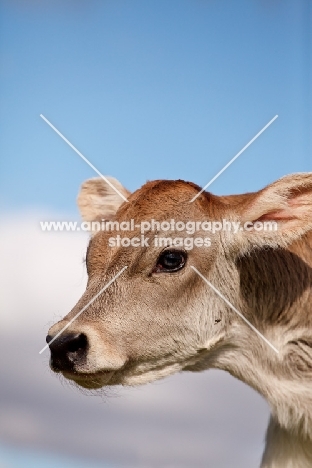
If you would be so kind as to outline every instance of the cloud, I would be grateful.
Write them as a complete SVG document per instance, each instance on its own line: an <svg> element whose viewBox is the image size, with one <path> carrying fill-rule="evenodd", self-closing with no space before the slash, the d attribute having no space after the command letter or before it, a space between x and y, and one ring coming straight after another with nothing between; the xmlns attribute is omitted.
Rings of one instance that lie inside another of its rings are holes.
<svg viewBox="0 0 312 468"><path fill-rule="evenodd" d="M79 457L87 457L91 460L111 462L114 466L137 467L189 467L248 468L259 465L268 415L268 407L261 397L245 385L220 371L209 371L198 374L184 373L150 385L133 389L123 388L114 391L110 397L88 396L58 378L48 369L48 351L39 356L49 324L68 312L84 290L86 282L85 268L82 261L88 240L87 236L81 233L42 233L39 228L40 212L4 217L0 236L2 249L1 302L1 327L3 337L0 342L2 362L1 377L0 438L7 442Z"/></svg>
<svg viewBox="0 0 312 468"><path fill-rule="evenodd" d="M87 278L83 262L88 240L88 235L80 232L41 232L39 221L49 219L63 219L59 216L52 214L48 217L42 213L35 213L31 212L17 216L7 216L1 223L2 267L0 279L3 290L1 295L0 304L2 311L2 327L8 332L24 331L28 333L32 329L37 331L46 327L47 323L53 323L55 319L64 316L80 297L85 288Z"/></svg>

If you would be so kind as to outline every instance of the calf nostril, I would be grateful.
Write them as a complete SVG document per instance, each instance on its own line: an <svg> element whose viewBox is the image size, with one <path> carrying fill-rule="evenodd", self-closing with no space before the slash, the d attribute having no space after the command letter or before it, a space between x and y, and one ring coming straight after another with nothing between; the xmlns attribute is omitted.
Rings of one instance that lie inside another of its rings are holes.
<svg viewBox="0 0 312 468"><path fill-rule="evenodd" d="M82 351L86 350L88 342L87 341L87 337L83 333L75 335L70 341L69 340L67 346L68 352L73 352Z"/></svg>
<svg viewBox="0 0 312 468"><path fill-rule="evenodd" d="M49 345L51 356L51 368L56 371L63 370L69 370L73 369L75 365L82 362L86 359L88 350L88 340L86 335L82 333L64 333L54 338L50 335L47 335L46 340Z"/></svg>

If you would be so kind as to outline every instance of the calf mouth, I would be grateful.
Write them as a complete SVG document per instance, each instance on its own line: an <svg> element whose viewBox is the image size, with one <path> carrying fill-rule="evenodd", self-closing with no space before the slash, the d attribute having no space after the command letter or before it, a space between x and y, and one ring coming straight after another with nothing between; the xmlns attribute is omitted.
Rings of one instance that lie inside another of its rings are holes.
<svg viewBox="0 0 312 468"><path fill-rule="evenodd" d="M98 389L107 385L109 385L112 378L116 371L100 371L93 373L82 373L74 371L59 371L65 378L75 383L79 386L88 389Z"/></svg>

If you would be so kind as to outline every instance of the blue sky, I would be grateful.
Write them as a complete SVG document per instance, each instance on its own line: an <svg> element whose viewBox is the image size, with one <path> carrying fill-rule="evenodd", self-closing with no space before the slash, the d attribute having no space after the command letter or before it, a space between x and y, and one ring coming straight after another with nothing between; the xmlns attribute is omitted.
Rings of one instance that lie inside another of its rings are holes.
<svg viewBox="0 0 312 468"><path fill-rule="evenodd" d="M9 211L35 207L74 214L76 194L81 181L96 174L38 117L42 112L102 173L115 176L132 191L149 179L164 178L182 178L203 185L219 170L277 113L280 118L209 188L216 193L235 193L255 190L287 173L311 170L311 67L311 5L309 1L202 1L198 0L142 1L37 2L1 1L1 43L2 55L1 78L1 196L4 210Z"/></svg>

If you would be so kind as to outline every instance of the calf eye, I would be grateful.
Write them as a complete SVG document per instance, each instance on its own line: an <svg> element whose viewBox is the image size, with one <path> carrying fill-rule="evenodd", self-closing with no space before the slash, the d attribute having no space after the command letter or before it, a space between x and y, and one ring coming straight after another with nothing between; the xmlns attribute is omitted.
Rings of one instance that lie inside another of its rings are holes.
<svg viewBox="0 0 312 468"><path fill-rule="evenodd" d="M156 266L153 271L157 273L160 272L172 272L177 271L183 268L186 262L186 253L182 251L174 250L167 250L162 252L159 257L157 261Z"/></svg>

